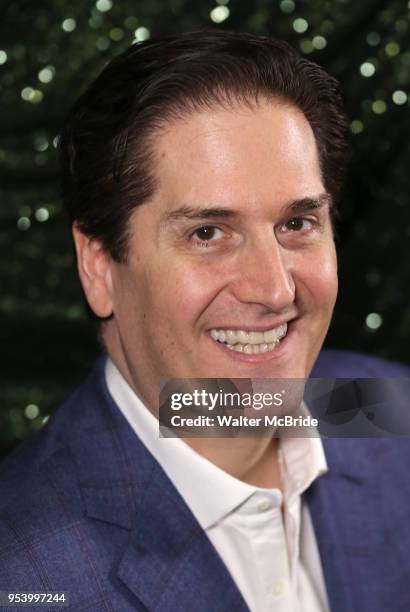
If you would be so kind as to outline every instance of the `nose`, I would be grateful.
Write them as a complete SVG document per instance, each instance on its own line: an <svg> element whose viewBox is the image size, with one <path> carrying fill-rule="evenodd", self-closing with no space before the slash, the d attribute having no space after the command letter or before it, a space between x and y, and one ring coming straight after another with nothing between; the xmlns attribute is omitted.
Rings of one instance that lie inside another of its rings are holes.
<svg viewBox="0 0 410 612"><path fill-rule="evenodd" d="M235 281L231 285L231 289L237 300L243 303L262 305L271 311L276 313L283 312L294 303L296 287L293 276L293 270L292 253L286 251L278 242L274 234L257 241L244 246L239 263Z"/></svg>

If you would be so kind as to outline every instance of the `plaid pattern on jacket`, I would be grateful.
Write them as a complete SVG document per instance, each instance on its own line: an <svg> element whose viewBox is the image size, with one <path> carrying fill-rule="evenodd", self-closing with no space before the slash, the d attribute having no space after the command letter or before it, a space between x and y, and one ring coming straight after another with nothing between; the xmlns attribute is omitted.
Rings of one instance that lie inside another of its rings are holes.
<svg viewBox="0 0 410 612"><path fill-rule="evenodd" d="M0 590L18 592L68 592L68 609L74 611L117 611L146 610L162 612L240 612L248 609L224 565L200 526L161 468L139 440L109 395L104 376L105 357L101 357L87 381L51 416L45 427L5 460L0 467ZM306 494L317 538L331 609L335 612L408 612L410 608L410 493L410 439L329 439L323 441L330 472L316 480ZM314 371L315 376L371 376L410 376L407 368L352 355L323 352Z"/></svg>

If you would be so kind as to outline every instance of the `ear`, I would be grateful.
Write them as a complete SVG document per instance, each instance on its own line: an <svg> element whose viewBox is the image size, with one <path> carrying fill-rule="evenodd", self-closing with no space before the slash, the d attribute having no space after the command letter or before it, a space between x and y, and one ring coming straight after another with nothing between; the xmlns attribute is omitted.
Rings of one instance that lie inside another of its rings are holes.
<svg viewBox="0 0 410 612"><path fill-rule="evenodd" d="M94 238L89 237L79 230L74 222L72 229L73 237L75 245L77 257L77 267L79 275L89 306L98 317L103 318L109 317L112 313L112 301L111 258L109 253L104 249L100 241Z"/></svg>

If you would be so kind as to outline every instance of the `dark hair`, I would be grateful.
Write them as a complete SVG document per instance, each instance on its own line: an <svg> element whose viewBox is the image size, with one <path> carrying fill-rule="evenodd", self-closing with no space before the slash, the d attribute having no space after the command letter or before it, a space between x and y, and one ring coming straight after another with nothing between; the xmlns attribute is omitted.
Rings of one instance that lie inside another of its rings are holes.
<svg viewBox="0 0 410 612"><path fill-rule="evenodd" d="M255 105L260 97L275 98L299 108L308 120L315 136L324 184L334 201L338 198L345 162L345 142L346 122L338 83L319 66L301 57L287 43L264 37L219 30L206 30L176 35L133 45L109 63L72 108L59 138L59 152L63 201L71 219L86 234L100 239L115 261L126 261L129 219L135 207L148 200L155 190L154 161L153 156L155 137L164 126L188 113L220 105L228 107L237 102Z"/></svg>

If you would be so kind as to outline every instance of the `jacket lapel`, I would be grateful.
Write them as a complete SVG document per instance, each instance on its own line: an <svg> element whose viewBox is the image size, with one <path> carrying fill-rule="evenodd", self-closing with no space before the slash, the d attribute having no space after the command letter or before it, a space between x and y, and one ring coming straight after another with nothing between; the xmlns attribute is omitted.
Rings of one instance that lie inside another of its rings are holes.
<svg viewBox="0 0 410 612"><path fill-rule="evenodd" d="M376 468L378 455L383 452L379 440L369 439L344 439L324 439L324 445L330 472L316 480L306 494L321 558L330 606L332 612L361 612L365 610L381 610L382 586L380 578L383 574L384 544L383 522L381 514L380 492L378 479L381 475Z"/></svg>
<svg viewBox="0 0 410 612"><path fill-rule="evenodd" d="M135 525L131 532L129 541L119 566L117 576L138 598L149 610L195 610L199 612L213 610L231 610L246 611L247 607L227 570L206 535L159 466L152 472L152 479L137 507Z"/></svg>
<svg viewBox="0 0 410 612"><path fill-rule="evenodd" d="M70 434L70 448L78 469L78 475L87 516L92 520L102 521L129 531L126 544L115 556L113 572L125 587L138 598L148 610L195 610L199 612L234 610L240 612L248 609L231 576L206 535L163 470L137 437L109 395L103 376L103 363L99 362L95 373L83 389L76 422L76 430Z"/></svg>

